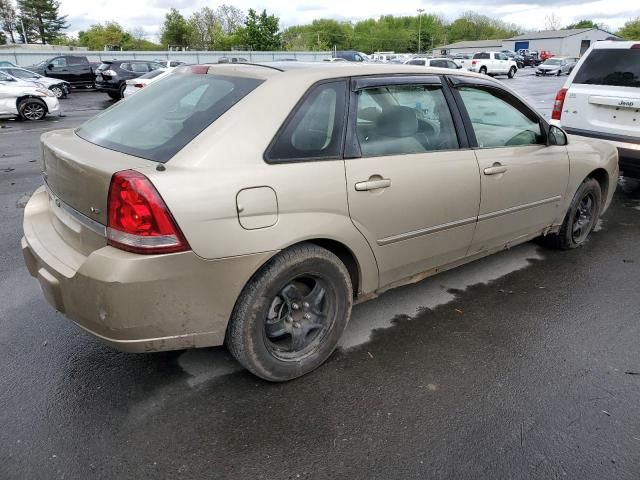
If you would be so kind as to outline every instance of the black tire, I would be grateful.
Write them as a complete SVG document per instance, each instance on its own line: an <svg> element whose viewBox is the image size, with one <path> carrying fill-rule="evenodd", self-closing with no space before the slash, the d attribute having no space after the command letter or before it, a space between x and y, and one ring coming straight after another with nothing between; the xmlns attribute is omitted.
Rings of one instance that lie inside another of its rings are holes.
<svg viewBox="0 0 640 480"><path fill-rule="evenodd" d="M312 371L321 365L333 353L350 317L353 297L351 280L347 269L337 256L327 250L312 244L304 243L286 249L274 257L257 272L245 287L236 303L227 329L225 343L238 362L258 377L271 381L278 382L294 379Z"/></svg>
<svg viewBox="0 0 640 480"><path fill-rule="evenodd" d="M64 89L59 85L53 85L50 89L51 92L59 99L64 97L65 96Z"/></svg>
<svg viewBox="0 0 640 480"><path fill-rule="evenodd" d="M26 120L30 120L34 121L41 120L45 117L47 113L47 109L46 105L42 100L35 98L28 98L21 101L18 107L19 114L21 119Z"/></svg>
<svg viewBox="0 0 640 480"><path fill-rule="evenodd" d="M124 94L126 87L126 83L124 83L120 86L119 93L119 97L120 99L124 99Z"/></svg>
<svg viewBox="0 0 640 480"><path fill-rule="evenodd" d="M558 70L557 76L560 77L562 72L560 71L562 70Z"/></svg>
<svg viewBox="0 0 640 480"><path fill-rule="evenodd" d="M602 206L602 193L600 185L594 178L587 178L578 189L571 203L559 232L556 234L547 235L544 239L543 243L549 247L564 250L576 248L582 245L586 242L598 219ZM592 202L588 219L584 215L585 205L583 202L589 197ZM579 233L576 229L578 223L581 223Z"/></svg>
<svg viewBox="0 0 640 480"><path fill-rule="evenodd" d="M486 75L487 73L487 68L484 66L479 69L479 73L482 75Z"/></svg>
<svg viewBox="0 0 640 480"><path fill-rule="evenodd" d="M118 100L120 99L120 94L118 93L111 92L107 92L110 98L117 101Z"/></svg>
<svg viewBox="0 0 640 480"><path fill-rule="evenodd" d="M508 73L508 77L509 79L513 79L515 76L517 71L516 67L511 67Z"/></svg>

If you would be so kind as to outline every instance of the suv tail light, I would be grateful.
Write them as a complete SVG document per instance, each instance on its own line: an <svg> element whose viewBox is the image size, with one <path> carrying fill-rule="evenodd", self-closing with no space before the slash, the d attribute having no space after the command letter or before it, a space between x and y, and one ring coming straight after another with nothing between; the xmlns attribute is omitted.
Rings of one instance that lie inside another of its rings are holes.
<svg viewBox="0 0 640 480"><path fill-rule="evenodd" d="M477 61L476 60L472 60L471 64L474 65L478 64L477 63Z"/></svg>
<svg viewBox="0 0 640 480"><path fill-rule="evenodd" d="M633 44L631 47L631 49L640 49L640 43L636 44Z"/></svg>
<svg viewBox="0 0 640 480"><path fill-rule="evenodd" d="M561 88L557 93L553 107L551 118L554 120L561 120L562 111L565 99L567 92L568 88Z"/></svg>
<svg viewBox="0 0 640 480"><path fill-rule="evenodd" d="M133 86L137 88L142 88L146 85L142 83L135 83Z"/></svg>
<svg viewBox="0 0 640 480"><path fill-rule="evenodd" d="M139 254L155 254L187 251L190 247L158 192L146 176L133 170L116 172L112 177L108 197L108 213L107 236L108 244L116 248Z"/></svg>
<svg viewBox="0 0 640 480"><path fill-rule="evenodd" d="M111 76L117 76L117 74L114 70L110 69L108 69L100 72L102 75Z"/></svg>

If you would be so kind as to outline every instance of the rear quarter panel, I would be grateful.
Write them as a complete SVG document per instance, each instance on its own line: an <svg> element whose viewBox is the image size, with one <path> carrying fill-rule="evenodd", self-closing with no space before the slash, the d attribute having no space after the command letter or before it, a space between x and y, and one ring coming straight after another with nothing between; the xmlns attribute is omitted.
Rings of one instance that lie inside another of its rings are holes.
<svg viewBox="0 0 640 480"><path fill-rule="evenodd" d="M376 261L369 245L350 220L346 194L344 160L307 161L291 163L269 164L263 160L263 154L285 119L312 82L284 77L266 82L221 117L165 165L167 171L159 172L154 169L141 170L150 178L161 194L196 254L204 258L212 259L279 250L302 241L321 238L341 242L351 250L360 265L360 293L369 293L378 287L378 271ZM269 187L277 193L277 221L273 226L252 230L244 229L239 222L236 198L239 190L264 186Z"/></svg>

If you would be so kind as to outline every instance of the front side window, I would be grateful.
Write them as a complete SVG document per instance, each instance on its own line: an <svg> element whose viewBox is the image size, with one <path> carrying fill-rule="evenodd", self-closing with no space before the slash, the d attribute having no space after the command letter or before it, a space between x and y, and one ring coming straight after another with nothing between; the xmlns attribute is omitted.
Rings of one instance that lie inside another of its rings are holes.
<svg viewBox="0 0 640 480"><path fill-rule="evenodd" d="M125 102L120 102L88 121L76 131L77 135L90 142L105 148L159 162L166 162L211 124L263 82L259 79L247 77L194 73L186 67L181 67L184 69L150 84Z"/></svg>
<svg viewBox="0 0 640 480"><path fill-rule="evenodd" d="M341 157L346 99L346 84L344 80L326 83L315 86L298 106L293 115L289 119L266 155L266 159L271 162L279 162L309 159L335 159Z"/></svg>
<svg viewBox="0 0 640 480"><path fill-rule="evenodd" d="M391 86L370 88L358 91L356 129L362 155L366 157L377 156L411 154L458 148L458 142L451 115L442 90L439 86L410 85L406 86Z"/></svg>
<svg viewBox="0 0 640 480"><path fill-rule="evenodd" d="M54 59L49 63L51 64L55 67L65 67L67 66L67 62L65 58L63 57L58 57Z"/></svg>
<svg viewBox="0 0 640 480"><path fill-rule="evenodd" d="M141 74L149 72L149 68L147 64L145 63L132 63L131 66L131 70L135 73L141 73Z"/></svg>
<svg viewBox="0 0 640 480"><path fill-rule="evenodd" d="M479 147L485 148L541 144L545 143L544 137L538 117L518 100L507 92L500 90L475 87L462 87L458 90L471 121Z"/></svg>
<svg viewBox="0 0 640 480"><path fill-rule="evenodd" d="M481 52L483 53L478 53L474 54L473 59L488 59L490 58L490 54L485 52Z"/></svg>
<svg viewBox="0 0 640 480"><path fill-rule="evenodd" d="M67 56L67 61L68 65L83 65L87 64L87 62L84 58L80 57L69 56L68 58Z"/></svg>

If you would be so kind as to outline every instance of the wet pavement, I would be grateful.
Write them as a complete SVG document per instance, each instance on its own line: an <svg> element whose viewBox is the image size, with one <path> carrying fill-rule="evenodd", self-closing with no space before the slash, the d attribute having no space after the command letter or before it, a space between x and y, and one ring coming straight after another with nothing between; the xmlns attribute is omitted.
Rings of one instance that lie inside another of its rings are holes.
<svg viewBox="0 0 640 480"><path fill-rule="evenodd" d="M53 311L43 299L38 286L23 266L20 251L22 200L39 185L37 136L46 129L74 126L111 103L105 95L82 90L63 103L67 116L36 123L0 122L0 174L0 299L0 479L113 478L254 478L277 479L317 478L592 479L636 479L640 477L640 300L640 183L623 180L612 206L586 246L569 252L549 251L532 242L407 287L396 289L357 307L339 350L318 371L287 384L268 384L243 371L222 348L138 355L121 353L104 346ZM504 81L531 99L544 113L564 79L523 77Z"/></svg>

